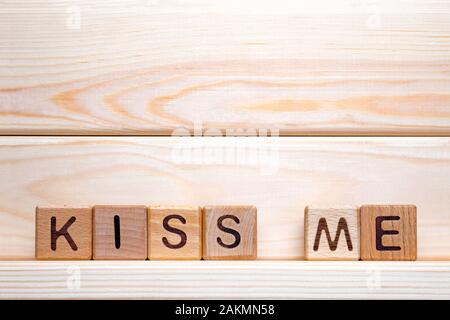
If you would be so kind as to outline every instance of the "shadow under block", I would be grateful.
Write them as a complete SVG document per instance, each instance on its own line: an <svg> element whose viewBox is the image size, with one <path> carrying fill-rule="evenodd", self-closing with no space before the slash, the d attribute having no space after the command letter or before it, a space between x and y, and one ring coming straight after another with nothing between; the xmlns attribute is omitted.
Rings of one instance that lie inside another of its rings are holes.
<svg viewBox="0 0 450 320"><path fill-rule="evenodd" d="M416 207L412 205L367 205L361 207L360 211L361 225L361 260L389 261L398 260L415 261L417 258L417 211Z"/></svg>
<svg viewBox="0 0 450 320"><path fill-rule="evenodd" d="M36 207L35 257L39 260L90 260L92 257L92 210L89 208L44 208Z"/></svg>
<svg viewBox="0 0 450 320"><path fill-rule="evenodd" d="M200 207L150 207L148 210L148 257L152 260L201 260L202 256L202 213Z"/></svg>
<svg viewBox="0 0 450 320"><path fill-rule="evenodd" d="M96 260L145 260L147 257L147 208L144 206L95 206L93 210L93 258Z"/></svg>
<svg viewBox="0 0 450 320"><path fill-rule="evenodd" d="M359 260L360 256L360 234L359 213L357 207L337 208L330 208L308 207L305 210L305 221L304 225L305 231L305 256L306 260Z"/></svg>
<svg viewBox="0 0 450 320"><path fill-rule="evenodd" d="M253 260L257 258L257 211L255 206L206 206L203 210L203 259L208 260Z"/></svg>

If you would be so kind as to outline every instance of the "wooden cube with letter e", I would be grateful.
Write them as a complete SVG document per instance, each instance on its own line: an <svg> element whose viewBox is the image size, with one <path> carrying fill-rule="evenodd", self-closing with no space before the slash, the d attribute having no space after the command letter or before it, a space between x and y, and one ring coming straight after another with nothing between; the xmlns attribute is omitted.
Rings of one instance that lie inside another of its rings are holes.
<svg viewBox="0 0 450 320"><path fill-rule="evenodd" d="M50 208L36 207L36 216L35 257L39 260L88 260L92 258L92 208Z"/></svg>
<svg viewBox="0 0 450 320"><path fill-rule="evenodd" d="M257 258L257 214L256 207L252 206L206 206L203 210L203 258L206 260L253 260Z"/></svg>
<svg viewBox="0 0 450 320"><path fill-rule="evenodd" d="M148 228L149 232L148 239L148 256L150 260L200 260L202 257L202 213L200 207L150 207L148 210Z"/></svg>
<svg viewBox="0 0 450 320"><path fill-rule="evenodd" d="M357 207L336 208L308 207L305 210L305 221L304 225L305 231L305 254L306 260L359 260L360 256L360 234L359 213Z"/></svg>
<svg viewBox="0 0 450 320"><path fill-rule="evenodd" d="M361 256L362 260L380 260L378 261L400 260L413 261L417 259L417 210L415 206L411 205L366 205L361 207Z"/></svg>

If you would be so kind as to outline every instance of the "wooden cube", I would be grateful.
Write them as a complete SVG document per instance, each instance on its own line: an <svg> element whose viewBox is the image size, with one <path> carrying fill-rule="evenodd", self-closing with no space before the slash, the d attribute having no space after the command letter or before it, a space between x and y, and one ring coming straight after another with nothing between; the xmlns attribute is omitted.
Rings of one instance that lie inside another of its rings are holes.
<svg viewBox="0 0 450 320"><path fill-rule="evenodd" d="M416 223L417 217L417 210L415 206L411 205L367 205L361 207L361 256L362 260L377 260L381 261L400 260L413 261L417 259L417 227Z"/></svg>
<svg viewBox="0 0 450 320"><path fill-rule="evenodd" d="M147 208L144 206L95 206L93 213L93 256L95 260L145 260L147 257Z"/></svg>
<svg viewBox="0 0 450 320"><path fill-rule="evenodd" d="M359 213L357 207L337 208L330 208L308 207L305 210L305 219L304 223L305 233L305 254L306 260L359 260L360 256L360 248Z"/></svg>
<svg viewBox="0 0 450 320"><path fill-rule="evenodd" d="M36 207L36 214L35 252L36 259L43 260L88 260L92 258L92 209L88 208L48 208Z"/></svg>
<svg viewBox="0 0 450 320"><path fill-rule="evenodd" d="M202 216L201 209L198 207L150 207L148 210L148 257L152 260L201 260L202 256Z"/></svg>
<svg viewBox="0 0 450 320"><path fill-rule="evenodd" d="M203 258L206 260L253 260L257 258L257 212L255 206L208 206L203 208Z"/></svg>

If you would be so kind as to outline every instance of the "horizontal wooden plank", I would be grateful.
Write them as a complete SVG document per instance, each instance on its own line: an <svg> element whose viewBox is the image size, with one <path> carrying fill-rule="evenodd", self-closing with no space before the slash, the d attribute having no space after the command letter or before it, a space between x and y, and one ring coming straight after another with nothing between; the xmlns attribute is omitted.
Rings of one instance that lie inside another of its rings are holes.
<svg viewBox="0 0 450 320"><path fill-rule="evenodd" d="M34 259L34 206L86 206L99 204L176 205L255 205L258 210L258 253L260 259L303 259L303 226L304 208L308 205L328 206L374 204L415 204L418 208L418 258L422 260L450 260L450 137L399 137L395 138L367 137L340 137L218 138L130 137L1 137L0 145L0 259Z"/></svg>
<svg viewBox="0 0 450 320"><path fill-rule="evenodd" d="M87 262L0 262L0 299L128 299L132 298L147 299L450 299L450 264L446 262L388 262L378 263L356 262L277 262L270 261L238 262L221 261L217 262L206 261L188 262L159 262L155 261L137 262L106 262L91 261Z"/></svg>
<svg viewBox="0 0 450 320"><path fill-rule="evenodd" d="M205 130L210 128L229 129L274 128L284 135L450 135L450 96L448 90L450 83L450 8L446 0L411 0L407 1L375 0L342 1L328 0L256 0L240 1L207 0L159 1L137 0L125 3L120 0L50 0L28 1L2 1L0 14L0 134L77 135L169 135L178 128Z"/></svg>

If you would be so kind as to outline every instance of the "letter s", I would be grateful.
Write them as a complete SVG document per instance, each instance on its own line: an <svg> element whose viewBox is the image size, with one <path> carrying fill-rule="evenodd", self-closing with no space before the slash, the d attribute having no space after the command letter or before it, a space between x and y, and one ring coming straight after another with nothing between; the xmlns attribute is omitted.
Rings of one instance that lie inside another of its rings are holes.
<svg viewBox="0 0 450 320"><path fill-rule="evenodd" d="M165 246L171 249L179 249L186 245L187 241L187 236L185 232L179 229L173 227L169 225L169 221L172 219L178 219L182 224L186 224L186 219L183 217L179 215L169 215L164 218L163 223L163 227L168 231L179 235L181 239L179 243L177 244L171 244L166 237L163 237L162 240Z"/></svg>
<svg viewBox="0 0 450 320"><path fill-rule="evenodd" d="M220 217L217 221L217 227L222 231L233 235L235 239L235 241L231 244L225 244L220 237L217 237L217 241L219 245L225 248L231 249L236 247L239 246L241 239L240 233L237 231L233 229L223 226L223 221L226 219L232 219L235 223L239 224L240 220L236 216L232 215L225 215Z"/></svg>

